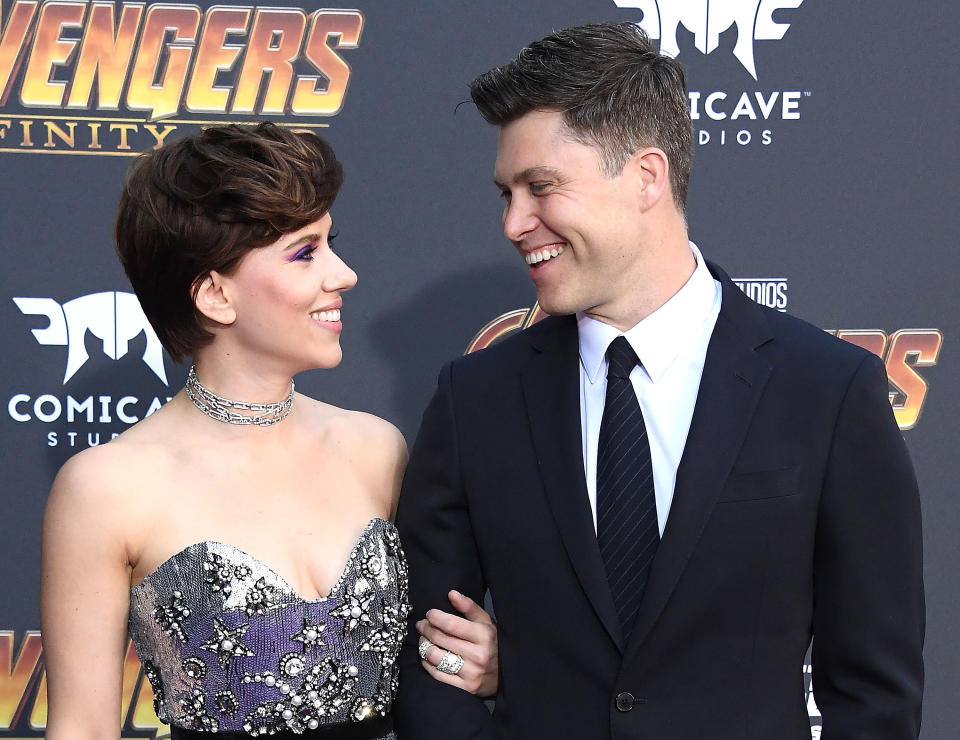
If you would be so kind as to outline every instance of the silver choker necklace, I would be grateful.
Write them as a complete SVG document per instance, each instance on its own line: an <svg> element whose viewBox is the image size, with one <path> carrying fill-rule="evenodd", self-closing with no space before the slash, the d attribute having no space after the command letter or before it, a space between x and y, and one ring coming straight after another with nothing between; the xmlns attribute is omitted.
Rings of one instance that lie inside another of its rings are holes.
<svg viewBox="0 0 960 740"><path fill-rule="evenodd" d="M195 367L191 366L185 386L186 395L201 412L214 419L226 423L238 425L248 425L269 426L281 421L291 412L294 395L294 383L292 379L289 395L282 401L270 403L251 403L235 401L216 395L200 383L195 372ZM245 415L235 410L258 412L254 415Z"/></svg>

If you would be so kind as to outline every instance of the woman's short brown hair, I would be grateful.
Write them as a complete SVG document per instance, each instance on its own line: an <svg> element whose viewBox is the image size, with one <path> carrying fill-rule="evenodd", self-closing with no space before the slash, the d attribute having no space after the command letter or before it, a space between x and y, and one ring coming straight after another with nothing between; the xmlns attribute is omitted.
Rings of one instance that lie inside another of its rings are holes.
<svg viewBox="0 0 960 740"><path fill-rule="evenodd" d="M342 168L328 142L310 132L297 132L265 122L255 127L232 125L210 127L195 136L182 138L137 158L130 169L121 196L115 230L117 253L146 315L168 353L177 362L213 338L194 303L195 290L210 270L229 274L249 250L266 245L321 218L330 208L342 183Z"/></svg>

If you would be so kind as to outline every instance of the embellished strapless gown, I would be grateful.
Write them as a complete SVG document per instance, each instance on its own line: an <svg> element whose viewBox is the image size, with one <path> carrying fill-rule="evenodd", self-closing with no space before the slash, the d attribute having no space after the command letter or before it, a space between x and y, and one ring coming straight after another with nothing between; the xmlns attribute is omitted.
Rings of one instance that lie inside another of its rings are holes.
<svg viewBox="0 0 960 740"><path fill-rule="evenodd" d="M395 740L388 714L397 684L397 660L409 611L406 564L395 527L385 519L372 519L353 548L339 578L327 596L306 601L269 566L234 546L211 541L194 544L175 554L131 590L129 631L156 697L155 710L160 719L171 724L173 740L207 736L235 738L283 734L334 740Z"/></svg>

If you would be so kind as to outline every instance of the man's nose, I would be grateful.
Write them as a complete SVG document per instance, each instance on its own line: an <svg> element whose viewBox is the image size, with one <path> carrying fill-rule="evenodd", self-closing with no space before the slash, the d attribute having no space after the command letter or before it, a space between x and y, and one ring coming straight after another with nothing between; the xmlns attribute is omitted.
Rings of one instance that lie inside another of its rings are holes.
<svg viewBox="0 0 960 740"><path fill-rule="evenodd" d="M536 215L528 200L524 198L516 198L506 205L503 216L504 235L512 242L520 242L525 235L536 229L539 224L539 220Z"/></svg>

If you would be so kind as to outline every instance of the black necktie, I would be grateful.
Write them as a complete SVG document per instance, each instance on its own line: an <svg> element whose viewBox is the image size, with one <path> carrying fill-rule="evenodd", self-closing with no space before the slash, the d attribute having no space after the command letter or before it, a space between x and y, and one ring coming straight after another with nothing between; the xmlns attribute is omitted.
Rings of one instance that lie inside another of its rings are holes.
<svg viewBox="0 0 960 740"><path fill-rule="evenodd" d="M650 568L660 540L650 451L643 416L629 375L639 360L625 337L619 336L611 343L607 350L608 370L606 395L598 442L597 471L597 525L598 541L613 598L623 630L625 641L629 634L645 588Z"/></svg>

